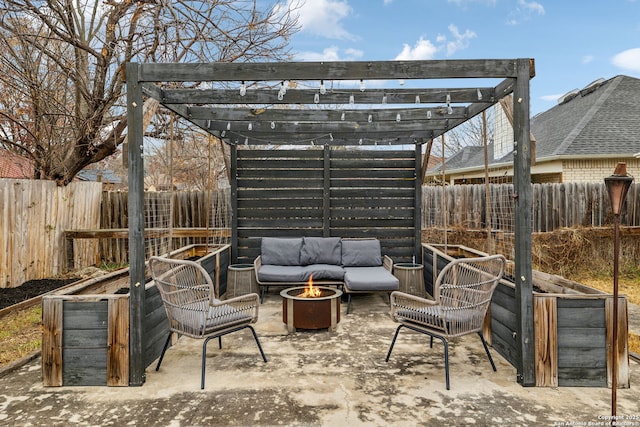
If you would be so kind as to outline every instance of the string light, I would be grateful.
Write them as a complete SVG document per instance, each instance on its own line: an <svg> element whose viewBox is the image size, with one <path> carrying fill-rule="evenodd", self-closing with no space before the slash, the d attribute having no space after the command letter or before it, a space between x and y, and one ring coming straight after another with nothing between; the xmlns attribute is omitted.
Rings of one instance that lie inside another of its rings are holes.
<svg viewBox="0 0 640 427"><path fill-rule="evenodd" d="M361 137L359 140L359 145L362 145L363 141Z"/></svg>
<svg viewBox="0 0 640 427"><path fill-rule="evenodd" d="M478 100L482 100L483 98L483 96L481 91L478 87L477 92L477 98Z"/></svg>
<svg viewBox="0 0 640 427"><path fill-rule="evenodd" d="M382 104L386 104L387 102L387 95L385 95L387 94L383 95L382 100Z"/></svg>
<svg viewBox="0 0 640 427"><path fill-rule="evenodd" d="M344 112L342 112L341 117L341 121L344 121L346 117Z"/></svg>
<svg viewBox="0 0 640 427"><path fill-rule="evenodd" d="M415 103L418 104L422 103L421 102L420 97L419 95L416 95L415 99Z"/></svg>
<svg viewBox="0 0 640 427"><path fill-rule="evenodd" d="M453 110L450 104L451 102L451 96L448 92L446 96L447 108L447 112L450 116L453 112Z"/></svg>
<svg viewBox="0 0 640 427"><path fill-rule="evenodd" d="M231 130L231 126L230 122L228 122L226 128L226 130Z"/></svg>
<svg viewBox="0 0 640 427"><path fill-rule="evenodd" d="M355 95L350 95L349 100L349 104L353 104L355 103L354 96Z"/></svg>
<svg viewBox="0 0 640 427"><path fill-rule="evenodd" d="M327 94L326 93L326 88L323 80L321 80L320 87L319 91L321 95Z"/></svg>
<svg viewBox="0 0 640 427"><path fill-rule="evenodd" d="M276 125L274 121L273 120L270 124L271 129L275 129Z"/></svg>
<svg viewBox="0 0 640 427"><path fill-rule="evenodd" d="M244 81L242 81L239 89L239 93L241 97L244 97L246 94L246 86Z"/></svg>
<svg viewBox="0 0 640 427"><path fill-rule="evenodd" d="M360 80L360 91L363 92L365 91L365 85L364 80Z"/></svg>
<svg viewBox="0 0 640 427"><path fill-rule="evenodd" d="M319 93L315 93L314 96L314 103L318 104L320 100L320 96Z"/></svg>
<svg viewBox="0 0 640 427"><path fill-rule="evenodd" d="M251 122L249 122L247 127L248 131L252 131L253 127Z"/></svg>
<svg viewBox="0 0 640 427"><path fill-rule="evenodd" d="M226 136L226 132L224 129L221 133L221 137L224 138Z"/></svg>
<svg viewBox="0 0 640 427"><path fill-rule="evenodd" d="M245 140L244 145L248 145L248 137L245 137Z"/></svg>
<svg viewBox="0 0 640 427"><path fill-rule="evenodd" d="M330 141L334 141L334 139L332 133L330 133L329 136Z"/></svg>
<svg viewBox="0 0 640 427"><path fill-rule="evenodd" d="M396 122L400 122L401 121L401 117L400 113L397 113L396 118Z"/></svg>
<svg viewBox="0 0 640 427"><path fill-rule="evenodd" d="M371 114L369 114L368 117L367 121L370 123L372 122L372 118L373 119Z"/></svg>
<svg viewBox="0 0 640 427"><path fill-rule="evenodd" d="M427 119L431 119L432 115L431 110L428 110L427 113Z"/></svg>

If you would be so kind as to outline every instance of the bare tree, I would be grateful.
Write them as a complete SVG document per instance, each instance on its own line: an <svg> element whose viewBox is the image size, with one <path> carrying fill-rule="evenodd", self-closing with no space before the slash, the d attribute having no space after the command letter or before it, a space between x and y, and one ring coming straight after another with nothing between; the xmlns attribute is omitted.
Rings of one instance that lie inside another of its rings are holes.
<svg viewBox="0 0 640 427"><path fill-rule="evenodd" d="M0 0L0 133L0 145L32 159L36 167L36 178L55 180L60 185L67 185L80 170L113 154L125 138L126 114L124 106L125 66L127 62L220 62L275 60L289 59L288 39L298 28L295 14L296 4L285 6L275 0L270 4L253 0L206 0L199 2L180 0L83 0Z"/></svg>
<svg viewBox="0 0 640 427"><path fill-rule="evenodd" d="M444 156L443 153L442 143L439 137L434 143L431 154L445 159L454 155L464 148L469 146L482 147L485 140L485 125L482 115L478 115L446 133L444 139ZM494 138L493 114L492 109L488 109L486 116L486 139L487 143L491 143Z"/></svg>

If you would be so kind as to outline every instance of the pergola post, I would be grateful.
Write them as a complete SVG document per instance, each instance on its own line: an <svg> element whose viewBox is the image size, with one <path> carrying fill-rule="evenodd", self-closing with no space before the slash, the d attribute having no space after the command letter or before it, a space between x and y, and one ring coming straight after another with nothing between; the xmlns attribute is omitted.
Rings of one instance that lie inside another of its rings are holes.
<svg viewBox="0 0 640 427"><path fill-rule="evenodd" d="M142 89L139 80L139 63L128 63L126 69L127 93L127 121L128 127L127 140L128 178L128 201L130 288L130 321L129 340L130 344L129 363L129 386L142 386L145 380L145 370L143 354L143 328L145 289L145 259L144 236L144 180L143 147L143 104Z"/></svg>
<svg viewBox="0 0 640 427"><path fill-rule="evenodd" d="M514 259L515 263L515 298L518 305L516 309L516 330L520 363L517 367L518 382L525 386L535 386L535 365L534 352L535 348L533 304L531 237L532 228L531 197L531 176L530 172L531 156L530 129L529 119L530 111L530 101L529 80L533 72L531 60L519 59L517 63L517 78L514 90L513 106L514 120L513 126L514 132L514 147L515 249Z"/></svg>

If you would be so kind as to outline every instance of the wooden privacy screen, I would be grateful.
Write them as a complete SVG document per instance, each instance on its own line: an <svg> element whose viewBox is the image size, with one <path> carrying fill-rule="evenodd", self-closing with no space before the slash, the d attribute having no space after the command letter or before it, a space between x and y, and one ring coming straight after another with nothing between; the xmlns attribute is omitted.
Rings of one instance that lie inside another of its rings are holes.
<svg viewBox="0 0 640 427"><path fill-rule="evenodd" d="M233 225L232 246L236 262L252 262L259 253L261 236L288 237L313 236L360 238L373 237L380 239L383 252L397 262L412 261L419 241L420 229L420 179L420 150L402 150L380 147L361 149L354 147L309 147L305 149L259 150L241 147L233 147L233 169L236 173L232 180Z"/></svg>

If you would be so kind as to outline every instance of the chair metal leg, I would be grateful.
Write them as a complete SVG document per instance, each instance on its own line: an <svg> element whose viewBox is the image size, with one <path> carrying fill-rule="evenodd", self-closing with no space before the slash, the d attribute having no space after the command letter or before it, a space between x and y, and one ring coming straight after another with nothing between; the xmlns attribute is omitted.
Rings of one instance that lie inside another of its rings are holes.
<svg viewBox="0 0 640 427"><path fill-rule="evenodd" d="M348 314L350 313L351 299L351 293L347 294L347 307L346 314Z"/></svg>
<svg viewBox="0 0 640 427"><path fill-rule="evenodd" d="M204 340L202 354L201 378L201 389L204 389L205 381L206 359L206 348L209 341L210 340L216 338L216 336L210 336L212 337L208 337Z"/></svg>
<svg viewBox="0 0 640 427"><path fill-rule="evenodd" d="M172 332L170 332L165 343L163 347L163 349L159 358L159 360L155 370L158 371L162 362L163 358L171 340L172 334Z"/></svg>
<svg viewBox="0 0 640 427"><path fill-rule="evenodd" d="M219 349L222 349L222 336L220 336L218 337L219 345Z"/></svg>
<svg viewBox="0 0 640 427"><path fill-rule="evenodd" d="M481 332L478 332L478 334L481 340L484 347L486 353L491 364L492 368L494 372L497 371L496 367L491 355L487 344Z"/></svg>
<svg viewBox="0 0 640 427"><path fill-rule="evenodd" d="M389 349L386 356L385 361L386 362L388 362L393 348L400 330L404 325L403 326L402 324L398 326L395 332Z"/></svg>
<svg viewBox="0 0 640 427"><path fill-rule="evenodd" d="M441 338L442 341L444 345L445 368L446 389L450 391L450 385L449 368L448 347L448 343L445 339Z"/></svg>
<svg viewBox="0 0 640 427"><path fill-rule="evenodd" d="M251 331L253 335L260 352L263 360L266 363L268 361L265 354L263 350L260 342L254 328L251 326L247 326Z"/></svg>

